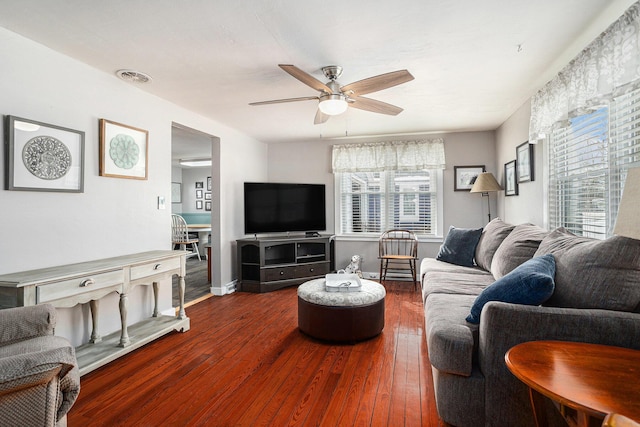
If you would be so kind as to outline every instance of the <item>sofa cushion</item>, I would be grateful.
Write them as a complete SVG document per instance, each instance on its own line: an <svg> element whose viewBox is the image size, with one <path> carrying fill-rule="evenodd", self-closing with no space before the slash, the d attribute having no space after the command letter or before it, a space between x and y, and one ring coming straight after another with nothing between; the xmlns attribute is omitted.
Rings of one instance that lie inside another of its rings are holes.
<svg viewBox="0 0 640 427"><path fill-rule="evenodd" d="M483 230L475 251L475 262L477 266L485 270L490 271L491 269L491 263L496 251L503 241L511 232L515 227L515 225L511 225L506 223L499 218L495 218L486 225Z"/></svg>
<svg viewBox="0 0 640 427"><path fill-rule="evenodd" d="M488 286L494 282L493 276L487 272L483 274L449 271L430 271L425 274L422 287L423 301L432 293L456 294L477 296Z"/></svg>
<svg viewBox="0 0 640 427"><path fill-rule="evenodd" d="M478 344L478 326L466 322L465 318L476 297L472 295L430 294L425 303L425 322L428 353L431 365L440 371L469 377L472 372L473 360Z"/></svg>
<svg viewBox="0 0 640 427"><path fill-rule="evenodd" d="M640 241L619 236L615 236L602 240L576 236L562 227L550 233L542 242L536 254L554 254L556 262L555 289L553 296L544 304L549 306L579 308L593 308L634 312L640 312Z"/></svg>
<svg viewBox="0 0 640 427"><path fill-rule="evenodd" d="M531 224L522 224L516 226L500 245L496 251L491 264L491 272L496 280L501 278L526 261L532 258L539 246L542 240L549 232L538 226Z"/></svg>
<svg viewBox="0 0 640 427"><path fill-rule="evenodd" d="M498 301L517 304L532 305L540 305L550 297L554 290L554 283L555 263L553 255L547 254L528 260L486 288L479 294L470 310L470 314L465 318L469 323L479 324L482 309L488 301Z"/></svg>
<svg viewBox="0 0 640 427"><path fill-rule="evenodd" d="M474 256L476 247L479 239L482 232L482 228L475 229L461 228L456 228L451 226L445 240L441 246L436 259L453 264L470 267L474 266Z"/></svg>

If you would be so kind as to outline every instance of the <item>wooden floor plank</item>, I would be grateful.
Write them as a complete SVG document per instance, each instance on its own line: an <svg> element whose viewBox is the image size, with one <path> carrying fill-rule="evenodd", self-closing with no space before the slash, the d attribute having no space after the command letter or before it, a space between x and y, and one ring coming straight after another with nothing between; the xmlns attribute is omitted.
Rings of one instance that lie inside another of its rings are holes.
<svg viewBox="0 0 640 427"><path fill-rule="evenodd" d="M297 330L297 300L295 287L264 294L239 293L206 299L187 309L193 327L187 333L172 333L82 377L80 396L68 416L68 426L152 426L165 425L188 426L354 426L390 425L399 426L439 426L433 393L430 365L427 358L420 293L403 283L386 282L385 327L382 334L372 339L354 344L338 344L318 341Z"/></svg>

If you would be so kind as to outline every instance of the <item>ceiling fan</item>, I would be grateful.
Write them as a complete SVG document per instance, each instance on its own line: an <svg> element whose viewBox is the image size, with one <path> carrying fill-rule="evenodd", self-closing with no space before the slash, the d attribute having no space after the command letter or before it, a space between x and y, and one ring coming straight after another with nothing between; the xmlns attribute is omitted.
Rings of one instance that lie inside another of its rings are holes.
<svg viewBox="0 0 640 427"><path fill-rule="evenodd" d="M388 115L396 115L403 111L402 108L380 101L360 96L362 95L378 91L411 81L415 78L406 70L400 70L375 76L342 86L337 81L342 72L342 67L333 65L322 67L322 71L329 80L326 84L293 65L279 64L279 67L292 76L308 86L320 92L319 96L313 96L256 102L250 103L251 106L311 100L319 100L318 108L313 124L320 124L326 122L330 116L342 114L349 106L363 110Z"/></svg>

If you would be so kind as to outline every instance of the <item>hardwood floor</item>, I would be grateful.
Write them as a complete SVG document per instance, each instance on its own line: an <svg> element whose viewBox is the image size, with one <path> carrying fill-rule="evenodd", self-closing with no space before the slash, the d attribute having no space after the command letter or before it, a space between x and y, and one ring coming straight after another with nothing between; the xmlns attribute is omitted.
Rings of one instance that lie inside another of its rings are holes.
<svg viewBox="0 0 640 427"><path fill-rule="evenodd" d="M68 426L422 426L439 426L423 329L423 315L420 293L405 283L389 282L386 286L385 328L379 337L352 345L324 343L310 338L297 330L297 299L295 286L265 294L236 293L222 297L213 297L189 307L187 313L191 320L191 330L185 333L171 333L81 378L81 394L68 416Z"/></svg>

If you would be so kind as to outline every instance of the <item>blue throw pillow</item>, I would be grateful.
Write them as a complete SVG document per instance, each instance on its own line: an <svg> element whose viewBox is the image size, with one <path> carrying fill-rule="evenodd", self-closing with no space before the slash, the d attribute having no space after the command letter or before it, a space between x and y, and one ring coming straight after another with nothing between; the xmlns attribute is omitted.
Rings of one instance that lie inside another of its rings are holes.
<svg viewBox="0 0 640 427"><path fill-rule="evenodd" d="M438 260L462 266L474 267L474 260L475 250L482 233L482 228L476 229L455 228L451 226L443 244L441 246L436 258Z"/></svg>
<svg viewBox="0 0 640 427"><path fill-rule="evenodd" d="M483 290L476 299L466 319L469 323L479 324L481 311L485 304L490 301L497 301L528 305L539 305L546 301L553 293L555 286L554 280L555 270L555 259L551 253L528 260Z"/></svg>

